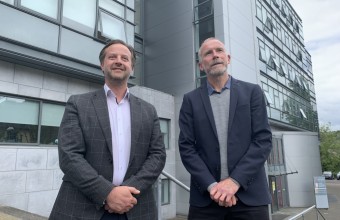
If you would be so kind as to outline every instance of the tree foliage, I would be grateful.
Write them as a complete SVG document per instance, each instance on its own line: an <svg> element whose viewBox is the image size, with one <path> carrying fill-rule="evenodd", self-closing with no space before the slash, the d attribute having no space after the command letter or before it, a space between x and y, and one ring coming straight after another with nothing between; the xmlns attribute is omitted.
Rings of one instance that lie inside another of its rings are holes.
<svg viewBox="0 0 340 220"><path fill-rule="evenodd" d="M330 124L320 126L320 150L321 162L323 171L331 171L334 173L336 173L340 171L340 131L332 131L330 127Z"/></svg>

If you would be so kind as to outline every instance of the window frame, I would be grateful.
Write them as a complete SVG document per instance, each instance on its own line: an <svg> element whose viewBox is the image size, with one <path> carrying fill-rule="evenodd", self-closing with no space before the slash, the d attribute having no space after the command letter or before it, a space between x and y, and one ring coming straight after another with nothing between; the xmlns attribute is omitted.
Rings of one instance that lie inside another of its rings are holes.
<svg viewBox="0 0 340 220"><path fill-rule="evenodd" d="M36 102L38 105L38 111L36 112L38 119L37 127L37 131L36 136L37 134L36 142L24 143L26 142L0 142L0 146L3 145L14 145L33 146L43 146L52 147L57 145L57 140L56 138L56 142L52 144L41 144L41 130L43 125L42 124L42 109L44 104L49 104L63 106L65 107L66 104L64 103L52 101L48 101L31 98L20 96L10 95L2 93L0 93L0 96L15 99L24 99L25 101ZM59 129L60 125L58 128Z"/></svg>

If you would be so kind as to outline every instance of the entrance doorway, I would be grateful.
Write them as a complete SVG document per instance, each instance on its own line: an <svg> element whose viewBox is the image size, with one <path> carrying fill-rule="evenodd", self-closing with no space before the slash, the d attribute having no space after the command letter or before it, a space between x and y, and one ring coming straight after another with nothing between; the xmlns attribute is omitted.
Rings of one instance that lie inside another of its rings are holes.
<svg viewBox="0 0 340 220"><path fill-rule="evenodd" d="M272 212L275 212L283 208L288 207L288 192L286 189L287 184L287 180L286 175L281 175L279 176L269 176L270 189L272 197Z"/></svg>

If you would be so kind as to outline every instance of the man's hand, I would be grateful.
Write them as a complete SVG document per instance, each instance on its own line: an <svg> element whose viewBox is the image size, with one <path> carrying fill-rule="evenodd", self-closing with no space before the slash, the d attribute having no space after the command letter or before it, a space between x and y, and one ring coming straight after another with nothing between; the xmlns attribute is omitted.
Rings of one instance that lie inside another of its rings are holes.
<svg viewBox="0 0 340 220"><path fill-rule="evenodd" d="M234 181L229 178L227 178L214 185L210 191L210 195L211 199L218 203L221 206L230 207L236 204L237 200L235 196L236 192L238 191L239 187Z"/></svg>
<svg viewBox="0 0 340 220"><path fill-rule="evenodd" d="M118 187L114 187L107 197L105 207L106 210L110 213L114 212L115 213L122 214L129 211L131 209L137 204L137 200L133 195L139 194L141 192L140 191L133 187L123 186L116 186Z"/></svg>

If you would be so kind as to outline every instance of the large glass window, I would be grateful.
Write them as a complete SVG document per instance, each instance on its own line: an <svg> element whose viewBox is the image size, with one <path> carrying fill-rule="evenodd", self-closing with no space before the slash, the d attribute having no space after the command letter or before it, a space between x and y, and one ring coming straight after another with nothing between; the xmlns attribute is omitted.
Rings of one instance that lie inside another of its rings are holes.
<svg viewBox="0 0 340 220"><path fill-rule="evenodd" d="M209 0L193 0L194 2L194 10L195 38L196 61L196 62L200 62L199 61L198 51L200 46L204 40L210 37L214 37L215 35L213 11L213 1ZM205 83L206 83L206 73L202 71L198 68L198 65L196 65L196 85L199 86Z"/></svg>
<svg viewBox="0 0 340 220"><path fill-rule="evenodd" d="M112 16L104 11L100 11L99 13L98 26L98 33L99 38L115 39L119 39L125 41L126 41L126 36L125 32L124 23L123 21L117 18Z"/></svg>
<svg viewBox="0 0 340 220"><path fill-rule="evenodd" d="M131 22L134 22L134 12L130 9L119 3L111 0L99 0L98 29L98 38L103 39L101 40L119 39L124 41L131 45L135 44L134 43L134 24ZM130 5L130 6L134 7L134 4Z"/></svg>
<svg viewBox="0 0 340 220"><path fill-rule="evenodd" d="M63 3L63 12L62 23L67 26L73 28L77 30L85 33L89 35L93 35L95 27L96 15L96 0L85 0L87 1L79 0L64 0Z"/></svg>
<svg viewBox="0 0 340 220"><path fill-rule="evenodd" d="M40 138L40 144L57 144L57 139L58 131L64 110L64 106L55 104L40 102L42 101L28 100L28 99L4 96L0 96L0 143L7 143L38 144Z"/></svg>
<svg viewBox="0 0 340 220"><path fill-rule="evenodd" d="M52 18L57 19L58 17L58 1L60 0L20 0L21 6L37 12Z"/></svg>

